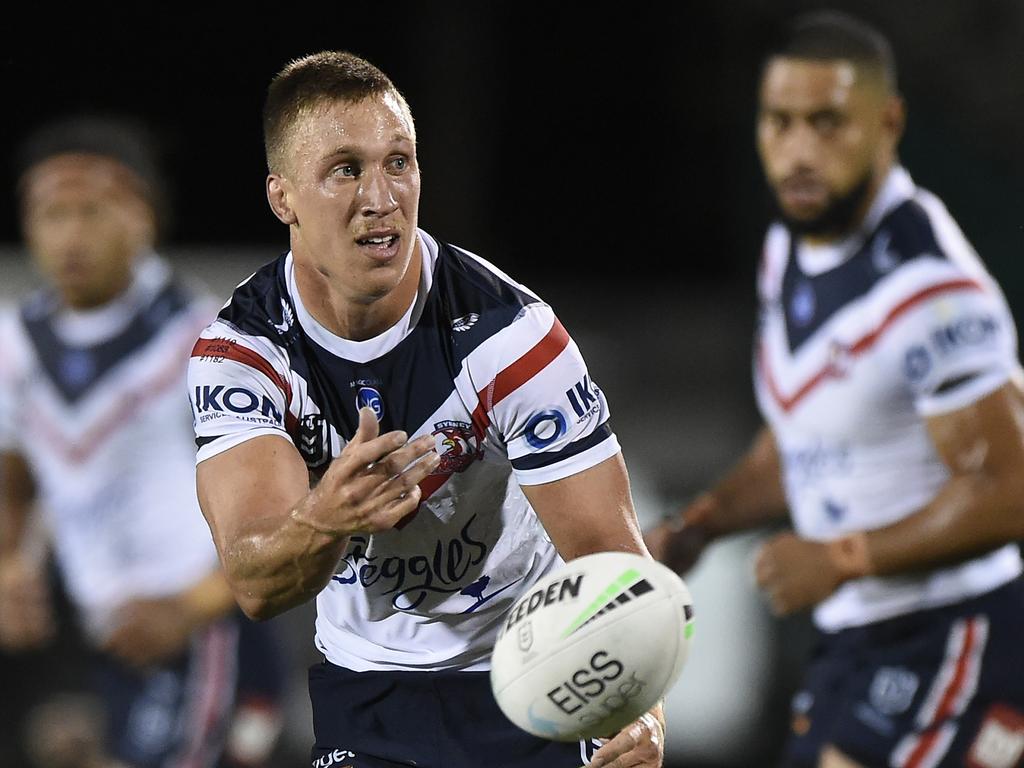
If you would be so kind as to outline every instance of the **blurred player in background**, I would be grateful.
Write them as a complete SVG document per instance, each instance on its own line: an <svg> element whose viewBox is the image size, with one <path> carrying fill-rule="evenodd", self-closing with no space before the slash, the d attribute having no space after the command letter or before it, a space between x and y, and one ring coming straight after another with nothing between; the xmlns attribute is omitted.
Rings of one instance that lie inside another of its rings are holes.
<svg viewBox="0 0 1024 768"><path fill-rule="evenodd" d="M189 377L199 449L198 490L227 574L242 607L252 616L268 617L317 598L316 643L326 660L309 671L315 738L313 766L403 766L577 768L582 762L616 767L661 765L665 724L657 707L590 756L591 745L545 742L517 729L501 714L491 692L487 669L494 640L509 607L545 574L571 558L602 550L645 552L631 501L626 471L602 393L590 380L580 352L547 304L487 262L417 229L420 181L414 124L407 103L384 73L350 53L326 52L292 62L271 83L264 113L269 202L276 216L289 227L291 251L245 280L195 347Z"/></svg>
<svg viewBox="0 0 1024 768"><path fill-rule="evenodd" d="M653 554L684 572L710 540L791 514L796 532L774 536L759 551L755 576L777 614L812 608L821 639L795 702L787 766L1014 766L1024 751L1024 589L1017 539L1024 537L1024 419L1014 323L1002 294L939 199L916 185L896 157L905 118L889 44L877 31L847 16L827 13L801 17L763 63L757 128L758 150L779 212L766 237L759 277L760 317L755 353L756 395L766 423L747 454L720 483L647 537Z"/></svg>
<svg viewBox="0 0 1024 768"><path fill-rule="evenodd" d="M45 126L28 139L18 160L21 217L27 245L48 285L0 322L0 516L0 641L9 650L37 647L52 635L54 621L39 551L27 545L35 508L41 511L65 585L89 641L99 652L97 681L108 731L101 750L82 764L144 766L213 766L220 757L234 708L241 621L194 494L194 446L182 392L189 350L217 308L181 283L153 250L164 199L155 157L144 133L125 122L81 116ZM276 736L278 716L273 712L266 752ZM59 717L50 720L54 732L68 725ZM246 756L259 762L266 757L257 750ZM260 661L272 670L275 659Z"/></svg>

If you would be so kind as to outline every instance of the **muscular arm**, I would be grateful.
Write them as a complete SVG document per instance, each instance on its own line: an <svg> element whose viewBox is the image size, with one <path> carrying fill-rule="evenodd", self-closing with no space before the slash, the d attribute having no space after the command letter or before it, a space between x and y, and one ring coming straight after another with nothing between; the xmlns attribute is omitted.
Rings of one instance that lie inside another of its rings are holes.
<svg viewBox="0 0 1024 768"><path fill-rule="evenodd" d="M200 504L210 526L228 582L241 608L253 619L266 619L307 601L326 586L353 532L378 532L392 527L419 504L418 482L438 465L431 437L407 443L405 433L394 432L378 437L376 419L368 408L361 411L359 430L339 457L331 463L318 486L310 490L306 466L294 446L285 437L267 436L256 437L198 464L197 483Z"/></svg>
<svg viewBox="0 0 1024 768"><path fill-rule="evenodd" d="M638 525L630 494L628 477L621 453L610 458L585 471L551 483L522 487L525 493L561 556L567 561L588 554L604 551L621 551L647 554Z"/></svg>
<svg viewBox="0 0 1024 768"><path fill-rule="evenodd" d="M52 638L55 628L47 582L40 552L25 546L28 533L31 510L35 495L35 486L26 461L19 453L9 451L0 453L0 645L12 650L21 650L40 646Z"/></svg>
<svg viewBox="0 0 1024 768"><path fill-rule="evenodd" d="M684 510L684 521L689 522L688 517L695 517L694 522L704 526L710 538L755 527L787 516L787 503L781 481L781 467L775 440L768 426L762 426L746 453L714 488L707 493L703 505L694 504L695 509L688 515ZM699 507L705 507L706 511L701 512Z"/></svg>
<svg viewBox="0 0 1024 768"><path fill-rule="evenodd" d="M652 555L680 573L688 571L696 562L706 545L720 536L758 526L787 516L787 505L782 485L780 461L774 437L766 425L759 430L747 452L715 487L699 496L674 519L665 522L647 532L645 537Z"/></svg>
<svg viewBox="0 0 1024 768"><path fill-rule="evenodd" d="M783 615L811 606L827 597L845 581L865 576L908 573L960 562L1024 537L1024 404L1020 393L1013 384L1007 384L971 405L951 413L928 418L927 427L938 452L952 474L931 503L902 520L879 529L852 533L826 543L804 540L788 532L773 539L763 546L756 565L757 579L770 598L775 611Z"/></svg>
<svg viewBox="0 0 1024 768"><path fill-rule="evenodd" d="M865 534L867 561L865 566L872 574L886 575L939 566L966 559L1024 537L1024 398L1014 384L1006 385L964 409L927 419L927 428L939 453L952 475L932 502L916 513L892 525Z"/></svg>
<svg viewBox="0 0 1024 768"><path fill-rule="evenodd" d="M567 560L602 551L621 551L647 555L631 499L628 475L622 457L619 453L589 469L558 481L534 486L523 486L523 490L563 559ZM660 766L664 748L665 720L661 703L616 735L596 753L591 765L613 765Z"/></svg>
<svg viewBox="0 0 1024 768"><path fill-rule="evenodd" d="M35 487L27 464L21 455L12 451L0 452L0 558L11 555L17 551L24 535L31 507L35 494Z"/></svg>

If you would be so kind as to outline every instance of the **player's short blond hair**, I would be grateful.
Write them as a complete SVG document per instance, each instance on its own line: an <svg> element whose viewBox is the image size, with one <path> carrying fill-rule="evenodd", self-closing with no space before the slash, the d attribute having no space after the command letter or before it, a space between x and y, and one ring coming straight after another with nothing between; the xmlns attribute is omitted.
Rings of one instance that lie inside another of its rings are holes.
<svg viewBox="0 0 1024 768"><path fill-rule="evenodd" d="M285 157L291 130L297 120L323 104L338 101L358 102L371 97L393 93L412 124L411 112L405 99L385 73L364 59L346 51L323 51L291 61L274 77L269 86L263 112L264 144L268 168L271 173L279 172L286 166Z"/></svg>

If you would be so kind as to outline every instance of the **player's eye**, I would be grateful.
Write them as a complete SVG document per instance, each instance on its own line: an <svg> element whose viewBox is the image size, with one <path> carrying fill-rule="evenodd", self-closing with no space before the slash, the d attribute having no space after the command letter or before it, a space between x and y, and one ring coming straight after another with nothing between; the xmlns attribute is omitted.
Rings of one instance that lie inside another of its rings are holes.
<svg viewBox="0 0 1024 768"><path fill-rule="evenodd" d="M812 116L811 123L816 132L823 135L829 135L839 129L843 123L843 117L838 113L829 111L816 114Z"/></svg>
<svg viewBox="0 0 1024 768"><path fill-rule="evenodd" d="M407 158L403 156L398 156L391 159L388 164L389 169L393 171L400 172L404 171L410 166Z"/></svg>
<svg viewBox="0 0 1024 768"><path fill-rule="evenodd" d="M790 117L784 113L778 112L765 112L762 117L768 128L776 132L784 132L790 125Z"/></svg>
<svg viewBox="0 0 1024 768"><path fill-rule="evenodd" d="M337 165L332 169L331 174L334 176L346 178L355 178L359 173L358 167L352 163L343 163Z"/></svg>

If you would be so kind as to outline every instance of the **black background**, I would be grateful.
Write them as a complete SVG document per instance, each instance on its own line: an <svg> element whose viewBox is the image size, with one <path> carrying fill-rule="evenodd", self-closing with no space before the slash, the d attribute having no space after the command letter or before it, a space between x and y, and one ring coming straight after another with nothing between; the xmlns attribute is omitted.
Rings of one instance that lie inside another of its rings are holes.
<svg viewBox="0 0 1024 768"><path fill-rule="evenodd" d="M264 197L260 113L266 84L288 59L326 48L350 49L384 68L407 96L417 121L423 178L422 227L491 258L531 285L571 281L579 286L657 288L686 283L749 286L766 217L765 193L752 143L757 66L768 35L797 9L826 7L812 2L729 2L710 4L624 5L501 3L363 3L253 5L234 13L167 6L33 11L20 25L10 25L2 57L7 114L0 127L7 148L43 119L79 110L126 113L146 119L162 140L176 214L168 242L286 247L286 232L269 213ZM834 2L879 25L895 43L911 117L902 156L916 178L944 198L1016 303L1021 248L1024 156L1018 130L1024 111L1024 11L1016 0L897 2ZM15 200L8 182L0 221L0 243L18 238Z"/></svg>

